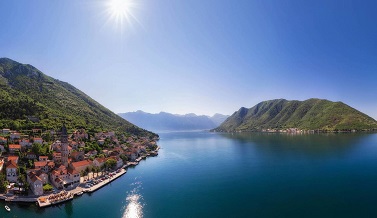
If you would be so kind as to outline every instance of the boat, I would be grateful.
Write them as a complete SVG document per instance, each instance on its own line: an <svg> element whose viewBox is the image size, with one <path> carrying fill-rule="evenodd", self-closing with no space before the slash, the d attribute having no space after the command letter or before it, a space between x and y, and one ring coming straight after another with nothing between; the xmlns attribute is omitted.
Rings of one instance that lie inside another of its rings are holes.
<svg viewBox="0 0 377 218"><path fill-rule="evenodd" d="M9 213L11 209L10 210L9 206L5 205L5 208Z"/></svg>
<svg viewBox="0 0 377 218"><path fill-rule="evenodd" d="M81 191L75 194L78 196L80 196L84 193Z"/></svg>

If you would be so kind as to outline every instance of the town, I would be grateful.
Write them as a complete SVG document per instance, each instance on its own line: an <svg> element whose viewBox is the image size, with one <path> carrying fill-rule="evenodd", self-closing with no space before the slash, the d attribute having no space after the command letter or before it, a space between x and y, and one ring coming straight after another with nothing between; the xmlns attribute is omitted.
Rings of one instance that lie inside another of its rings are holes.
<svg viewBox="0 0 377 218"><path fill-rule="evenodd" d="M81 194L86 191L94 191L93 184L98 188L110 181L125 172L124 168L136 164L142 159L148 156L157 156L159 148L157 144L158 137L151 138L117 134L113 131L99 132L92 135L88 134L85 129L78 129L69 134L64 124L60 131L36 129L17 131L9 129L2 129L0 135L0 148L1 152L0 163L0 198L9 201L17 201L38 202L40 207L50 205L55 202L62 202L68 199L72 199L74 194ZM94 176L102 175L99 179L93 180Z"/></svg>

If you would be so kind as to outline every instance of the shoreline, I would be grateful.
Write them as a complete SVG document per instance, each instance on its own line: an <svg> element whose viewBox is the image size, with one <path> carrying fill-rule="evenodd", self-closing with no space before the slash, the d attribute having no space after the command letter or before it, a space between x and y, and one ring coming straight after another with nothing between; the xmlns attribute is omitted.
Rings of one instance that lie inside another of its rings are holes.
<svg viewBox="0 0 377 218"><path fill-rule="evenodd" d="M160 148L159 146L154 150L149 153L138 158L133 162L129 162L116 170L120 170L120 172L115 174L113 177L104 180L98 183L89 188L81 187L86 183L81 181L78 186L70 190L62 190L58 193L66 192L70 195L66 198L57 203L53 203L48 201L44 203L39 200L47 199L51 196L58 195L51 193L46 195L36 196L26 197L28 196L20 196L14 195L10 196L5 194L0 194L0 200L4 200L5 202L20 203L37 203L38 208L43 208L63 203L67 201L74 200L75 196L79 197L82 196L77 194L81 192L86 193L92 193L98 190L127 173L127 168L129 167L138 165L140 161L146 159L147 157L151 157L158 156L158 152Z"/></svg>
<svg viewBox="0 0 377 218"><path fill-rule="evenodd" d="M376 133L377 131L377 129L367 129L363 130L317 130L300 130L295 132L295 131L274 130L266 130L262 131L258 130L249 130L227 131L219 131L211 130L208 132L217 133L276 133L295 134L311 134L330 133Z"/></svg>

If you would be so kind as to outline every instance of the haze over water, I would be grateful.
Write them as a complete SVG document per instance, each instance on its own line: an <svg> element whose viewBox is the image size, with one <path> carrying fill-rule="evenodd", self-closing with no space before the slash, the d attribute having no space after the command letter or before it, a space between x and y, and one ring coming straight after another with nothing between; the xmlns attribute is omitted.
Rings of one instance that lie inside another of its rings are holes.
<svg viewBox="0 0 377 218"><path fill-rule="evenodd" d="M12 212L7 214L5 210L0 210L1 217L168 217L377 217L377 211L375 205L377 193L377 134L331 134L297 135L258 133L226 134L199 132L180 133L162 133L160 143L161 149L158 157L148 158L119 179L91 195L86 194L62 206L39 209L32 205L19 206L11 203Z"/></svg>

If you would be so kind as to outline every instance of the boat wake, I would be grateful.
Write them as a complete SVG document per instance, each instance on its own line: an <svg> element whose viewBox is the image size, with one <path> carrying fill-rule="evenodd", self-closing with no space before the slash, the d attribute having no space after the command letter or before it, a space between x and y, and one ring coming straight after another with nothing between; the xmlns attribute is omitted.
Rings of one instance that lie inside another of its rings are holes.
<svg viewBox="0 0 377 218"><path fill-rule="evenodd" d="M141 187L141 182L136 182L136 183L131 184L136 186L128 194L126 199L127 203L127 205L123 215L123 218L142 218L143 216L143 204L141 203L142 197L139 193L138 195L139 190Z"/></svg>

